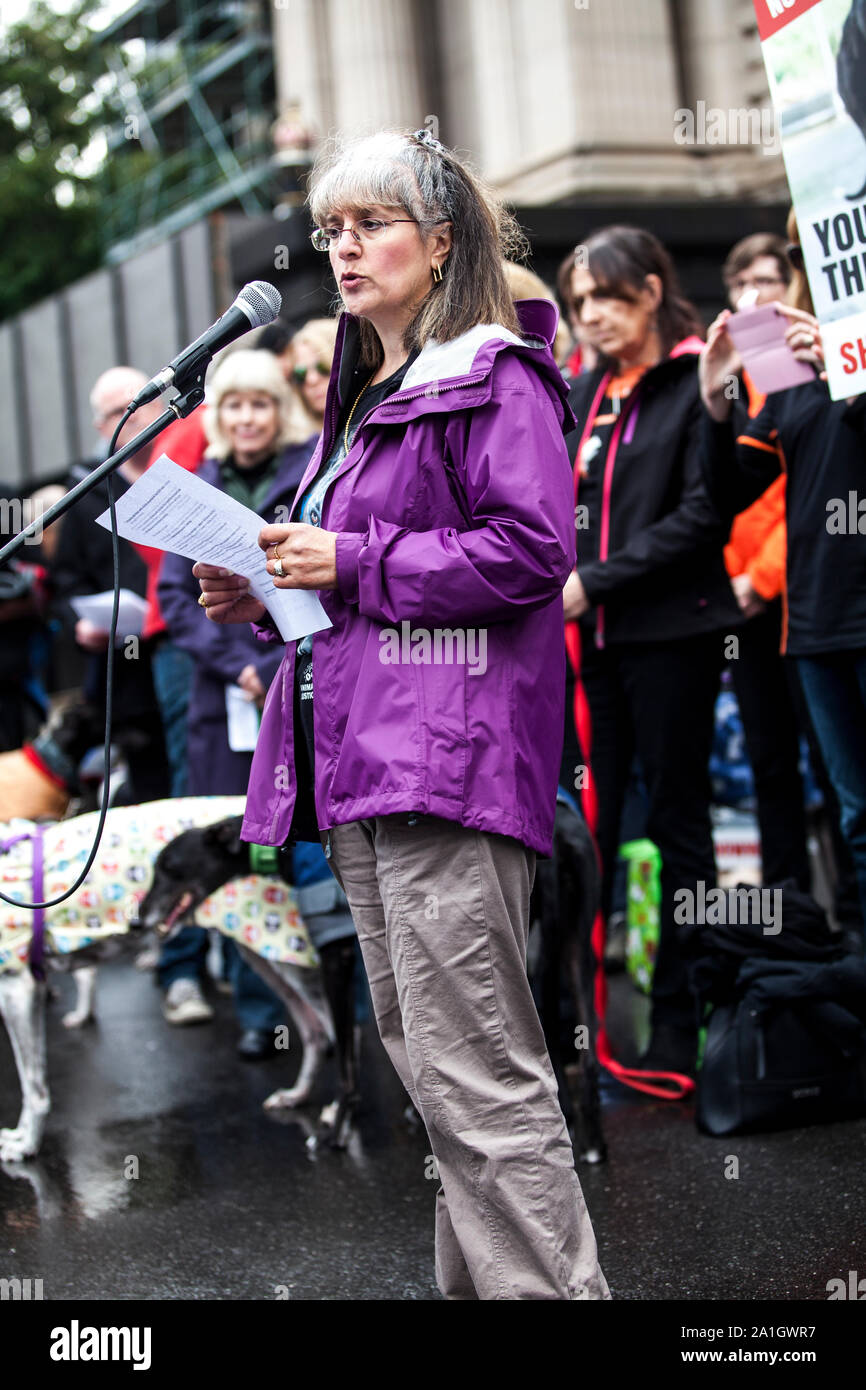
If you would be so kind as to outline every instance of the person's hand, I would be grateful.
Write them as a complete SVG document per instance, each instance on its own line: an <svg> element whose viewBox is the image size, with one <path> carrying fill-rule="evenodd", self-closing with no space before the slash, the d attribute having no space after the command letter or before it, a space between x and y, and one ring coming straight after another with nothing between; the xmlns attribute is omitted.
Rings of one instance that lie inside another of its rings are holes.
<svg viewBox="0 0 866 1390"><path fill-rule="evenodd" d="M267 568L277 588L322 589L337 589L336 548L336 533L303 523L285 523L265 526L259 534L258 543L267 555ZM276 560L280 561L282 575L275 574Z"/></svg>
<svg viewBox="0 0 866 1390"><path fill-rule="evenodd" d="M192 573L199 581L204 601L201 605L208 619L220 624L260 621L266 611L264 604L250 593L248 579L221 568L199 562L194 565Z"/></svg>
<svg viewBox="0 0 866 1390"><path fill-rule="evenodd" d="M76 622L75 631L76 642L87 651L96 653L106 651L109 643L109 632L99 627L89 620L81 618Z"/></svg>
<svg viewBox="0 0 866 1390"><path fill-rule="evenodd" d="M237 683L245 693L249 701L263 704L266 691L253 664L248 664L243 669L237 679Z"/></svg>
<svg viewBox="0 0 866 1390"><path fill-rule="evenodd" d="M786 341L797 359L819 369L821 379L826 380L826 373L823 369L825 364L824 354L819 322L815 316L807 312L776 301L773 306L790 321L785 334Z"/></svg>
<svg viewBox="0 0 866 1390"><path fill-rule="evenodd" d="M766 602L754 588L748 574L744 573L731 578L730 583L738 604L745 617L750 618L766 610Z"/></svg>
<svg viewBox="0 0 866 1390"><path fill-rule="evenodd" d="M563 599L564 621L575 621L587 611L591 605L578 574L575 569L569 576L563 589Z"/></svg>
<svg viewBox="0 0 866 1390"><path fill-rule="evenodd" d="M725 391L742 370L742 360L727 330L727 323L731 316L731 311L726 309L721 312L709 327L706 343L700 355L699 364L699 380L702 399L712 418L720 422L727 419L730 413L733 393Z"/></svg>

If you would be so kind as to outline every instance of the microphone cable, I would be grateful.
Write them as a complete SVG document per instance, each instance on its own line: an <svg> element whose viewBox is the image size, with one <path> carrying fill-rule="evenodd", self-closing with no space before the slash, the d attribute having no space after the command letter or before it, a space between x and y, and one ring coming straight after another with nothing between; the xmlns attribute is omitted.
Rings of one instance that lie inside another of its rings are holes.
<svg viewBox="0 0 866 1390"><path fill-rule="evenodd" d="M51 908L65 901L82 886L94 862L102 837L109 804L111 764L111 736L113 709L113 683L116 629L119 611L120 578L119 573L119 551L113 483L113 477L111 473L106 475L111 525L113 577L113 603L107 653L103 781L102 802L94 839L87 861L75 883L60 896L41 902L25 902L0 892L0 900L11 906L32 910ZM108 456L115 452L118 438L126 422L138 407L133 402L128 405L115 430L109 445Z"/></svg>

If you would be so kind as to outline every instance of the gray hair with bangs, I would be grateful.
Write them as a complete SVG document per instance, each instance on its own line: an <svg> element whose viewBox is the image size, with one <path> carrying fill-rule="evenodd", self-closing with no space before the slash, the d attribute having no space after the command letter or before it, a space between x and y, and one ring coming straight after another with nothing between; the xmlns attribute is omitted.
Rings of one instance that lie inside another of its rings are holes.
<svg viewBox="0 0 866 1390"><path fill-rule="evenodd" d="M356 215L377 206L399 209L416 222L423 238L430 235L447 220L452 226L452 247L442 266L443 280L433 282L404 333L403 344L408 353L434 338L438 342L453 340L479 323L498 323L520 335L521 329L502 268L502 259L526 256L528 244L514 217L484 181L460 157L443 146L392 130L371 135L327 142L317 159L310 179L309 206L314 223L322 225L338 211ZM361 365L373 368L383 361L382 345L371 322L360 320Z"/></svg>

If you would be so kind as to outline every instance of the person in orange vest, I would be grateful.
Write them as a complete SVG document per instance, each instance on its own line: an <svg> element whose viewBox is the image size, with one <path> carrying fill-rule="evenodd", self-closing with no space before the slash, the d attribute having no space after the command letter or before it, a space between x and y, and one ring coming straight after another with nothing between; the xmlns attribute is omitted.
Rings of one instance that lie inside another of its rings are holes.
<svg viewBox="0 0 866 1390"><path fill-rule="evenodd" d="M784 659L787 645L786 542L786 475L783 457L781 473L755 501L735 517L725 555L732 585L748 622L740 631L739 659L731 668L756 782L765 884L791 876L809 890L803 787L798 769L800 733L808 740L811 768L822 795L833 854L834 915L841 926L858 937L864 926L852 853L841 831L841 812L802 691L796 661ZM789 241L759 233L736 244L722 269L731 305L736 310L749 290L752 303L759 304L782 298L796 309L814 311L802 266L796 218L792 208L785 227ZM766 402L744 370L741 377L747 400L741 401L736 428L741 435ZM778 280L771 284L774 266Z"/></svg>

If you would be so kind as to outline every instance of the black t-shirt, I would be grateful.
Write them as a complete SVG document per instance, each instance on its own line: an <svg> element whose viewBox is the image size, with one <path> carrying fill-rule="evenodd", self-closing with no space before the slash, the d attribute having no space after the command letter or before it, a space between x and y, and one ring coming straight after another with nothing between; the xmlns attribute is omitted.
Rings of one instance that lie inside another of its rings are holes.
<svg viewBox="0 0 866 1390"><path fill-rule="evenodd" d="M363 389L371 374L367 368L356 368L346 404L340 414L332 450L327 460L323 460L315 478L305 490L298 512L299 519L315 525L320 525L322 484L326 477L334 476L346 458L345 437L346 422L351 412L351 422L348 433L350 449L359 427L365 416L389 396L399 390L410 366L419 353L416 349L393 374L381 382ZM303 730L311 775L314 768L312 636L299 643L296 654L295 677L295 711Z"/></svg>

